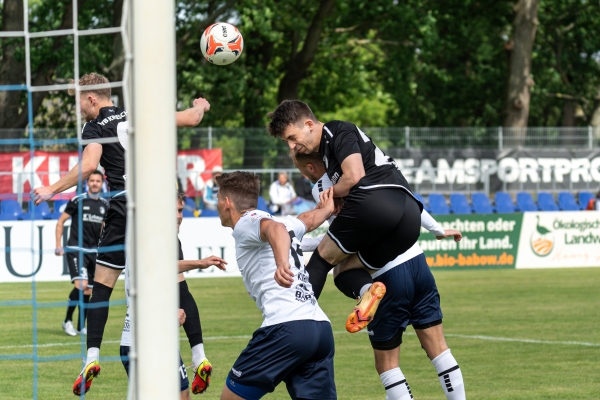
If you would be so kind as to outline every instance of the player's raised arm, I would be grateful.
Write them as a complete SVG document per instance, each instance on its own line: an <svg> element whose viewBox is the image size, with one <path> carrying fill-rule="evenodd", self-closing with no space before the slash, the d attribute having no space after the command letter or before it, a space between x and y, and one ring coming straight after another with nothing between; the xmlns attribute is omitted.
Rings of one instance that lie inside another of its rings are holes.
<svg viewBox="0 0 600 400"><path fill-rule="evenodd" d="M198 125L202 120L205 112L210 111L210 103L206 99L202 98L198 98L193 101L193 107L187 109L176 113L176 123L177 127L194 127Z"/></svg>
<svg viewBox="0 0 600 400"><path fill-rule="evenodd" d="M296 217L306 225L306 231L311 232L317 228L333 214L335 207L333 192L333 188L330 188L320 194L320 200L319 207L313 210L308 211L301 214Z"/></svg>
<svg viewBox="0 0 600 400"><path fill-rule="evenodd" d="M333 186L334 192L334 197L344 197L348 195L350 191L350 189L356 185L360 179L366 175L361 154L359 153L355 153L348 156L342 161L341 166L343 173L339 181Z"/></svg>
<svg viewBox="0 0 600 400"><path fill-rule="evenodd" d="M291 287L293 280L293 273L291 270L289 262L289 258L291 243L291 239L284 224L265 218L260 220L260 237L263 242L268 242L272 248L277 269L275 275L275 279L280 286L287 287Z"/></svg>
<svg viewBox="0 0 600 400"><path fill-rule="evenodd" d="M60 193L72 187L77 185L80 180L80 168L81 170L81 181L86 180L98 167L102 153L102 145L97 143L92 143L87 145L83 151L82 156L81 163L76 165L64 176L55 183L53 185L35 188L33 192L33 198L35 205L39 205L41 202L50 200L55 194Z"/></svg>

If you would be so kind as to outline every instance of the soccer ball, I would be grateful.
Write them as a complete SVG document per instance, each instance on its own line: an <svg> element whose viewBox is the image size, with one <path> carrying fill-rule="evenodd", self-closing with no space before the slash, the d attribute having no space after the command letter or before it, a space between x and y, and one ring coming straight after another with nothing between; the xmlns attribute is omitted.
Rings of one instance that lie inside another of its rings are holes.
<svg viewBox="0 0 600 400"><path fill-rule="evenodd" d="M228 23L218 22L208 27L202 35L200 42L201 51L208 61L216 65L227 65L232 63L239 58L243 49L243 37L236 27Z"/></svg>

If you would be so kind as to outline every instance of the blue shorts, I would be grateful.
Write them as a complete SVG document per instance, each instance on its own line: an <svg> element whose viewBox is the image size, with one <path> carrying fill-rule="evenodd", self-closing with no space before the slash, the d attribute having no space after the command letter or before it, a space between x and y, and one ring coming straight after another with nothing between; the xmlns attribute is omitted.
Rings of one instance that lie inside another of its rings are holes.
<svg viewBox="0 0 600 400"><path fill-rule="evenodd" d="M412 325L417 329L422 329L439 324L443 317L440 304L440 298L434 278L426 261L425 255L422 253L417 256L393 268L374 279L374 281L382 282L386 287L386 293L379 306L373 320L367 327L372 346L379 350L388 350L398 347L401 343L402 334L408 325Z"/></svg>
<svg viewBox="0 0 600 400"><path fill-rule="evenodd" d="M334 376L334 342L331 324L327 321L300 320L287 322L261 328L255 331L251 340L236 361L228 375L226 385L234 393L247 400L259 399L267 393L272 392L279 383L284 381L291 398L328 400L337 398Z"/></svg>
<svg viewBox="0 0 600 400"><path fill-rule="evenodd" d="M180 355L180 364L179 369L181 392L187 391L189 387L189 383L186 368ZM129 376L129 361L128 357L130 346L120 346L120 354L122 363L125 369L128 376Z"/></svg>

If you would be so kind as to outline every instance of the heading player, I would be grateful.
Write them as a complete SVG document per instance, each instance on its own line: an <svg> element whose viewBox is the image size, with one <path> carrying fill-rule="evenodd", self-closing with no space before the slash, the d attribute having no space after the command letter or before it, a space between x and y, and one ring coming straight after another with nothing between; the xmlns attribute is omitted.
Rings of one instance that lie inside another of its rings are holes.
<svg viewBox="0 0 600 400"><path fill-rule="evenodd" d="M324 286L328 271L352 254L356 254L365 266L375 269L381 268L397 256L413 246L419 236L422 205L412 194L406 180L391 157L386 156L357 125L342 121L320 122L306 103L295 100L285 100L269 115L270 120L267 129L271 135L288 143L290 150L306 154L318 151L324 161L328 176L333 184L334 197L345 197L345 204L306 266L316 293ZM336 285L345 295L360 297L360 301L348 319L347 326L351 325L350 331L357 332L369 323L385 290L385 286L380 283L373 283L370 274L362 268L344 270L338 275ZM289 286L294 280L289 271L279 268L275 277L281 285Z"/></svg>
<svg viewBox="0 0 600 400"><path fill-rule="evenodd" d="M375 281L384 283L387 291L368 327L369 337L375 356L375 365L389 400L406 400L412 398L411 390L399 366L399 351L402 340L402 336L408 325L412 325L422 346L435 368L445 395L449 400L461 400L465 398L465 391L462 373L445 340L442 325L442 314L438 290L422 250L417 242L407 252L398 255L395 259L379 270L369 270ZM291 154L292 158L297 168L312 180L317 180L313 190L313 195L317 200L320 193L332 186L327 177L324 164L318 153L304 154ZM459 231L451 229L445 230L423 209L421 216L421 226L435 235L438 240L451 237L458 242L463 238ZM334 280L342 268L365 268L354 255L334 268ZM321 180L316 178L322 174Z"/></svg>
<svg viewBox="0 0 600 400"><path fill-rule="evenodd" d="M94 282L98 241L101 233L104 217L108 208L108 201L100 197L104 178L103 173L96 169L87 179L88 191L71 199L58 219L55 232L56 238L55 254L59 256L66 255L71 281L75 286L69 296L69 302L65 319L62 325L64 332L70 336L76 336L78 332L82 334L86 334L85 322L87 313L87 309ZM77 331L73 325L72 320L74 311L79 300L80 291L84 291L82 295L84 307L79 309L80 314L77 320ZM62 242L64 223L70 218L72 219L67 246L63 249ZM82 228L81 247L79 244L79 221L81 221ZM78 207L81 202L81 213Z"/></svg>
<svg viewBox="0 0 600 400"><path fill-rule="evenodd" d="M82 139L92 141L83 148L81 162L75 166L57 182L49 186L35 188L33 192L35 204L50 200L53 196L78 184L80 173L82 180L87 179L100 163L104 167L107 179L112 195L103 230L99 243L95 281L90 304L109 302L115 284L121 272L125 269L126 201L125 181L127 176L125 159L128 141L127 134L128 126L126 109L113 105L110 88L84 90L86 86L108 84L108 78L96 73L82 75L78 84L83 87L80 93L80 112L87 123L83 126ZM108 317L108 307L90 308L88 316L87 356L83 370L75 382L73 389L74 395L79 395L82 381L89 382L97 375L100 369L98 362L103 334ZM177 127L194 127L202 120L204 113L210 109L209 102L202 98L194 100L192 108L175 113ZM106 143L101 141L110 138L118 141ZM86 391L90 388L86 383ZM76 93L71 89L70 94Z"/></svg>
<svg viewBox="0 0 600 400"><path fill-rule="evenodd" d="M250 172L238 172L223 174L218 181L220 187L217 206L222 225L233 229L232 234L235 240L237 262L247 291L262 312L264 321L234 364L228 376L221 396L221 400L246 399L258 399L270 392L281 382L285 382L292 399L337 399L333 369L334 341L330 322L317 303L305 270L300 242L305 232L315 229L333 213L333 200L329 191L323 195L323 207L302 214L295 218L289 216L277 223L270 214L257 210L260 186L258 177ZM283 287L273 280L273 275L279 266L284 266L296 274L297 280L293 286Z"/></svg>

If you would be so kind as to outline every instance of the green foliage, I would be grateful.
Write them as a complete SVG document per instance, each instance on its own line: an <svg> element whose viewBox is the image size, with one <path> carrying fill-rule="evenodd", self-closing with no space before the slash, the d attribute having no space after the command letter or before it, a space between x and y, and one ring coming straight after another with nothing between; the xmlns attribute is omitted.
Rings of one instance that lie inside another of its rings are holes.
<svg viewBox="0 0 600 400"><path fill-rule="evenodd" d="M298 87L299 97L309 103L321 119L348 119L362 126L499 126L503 120L509 54L505 48L511 37L515 0L484 2L476 0L421 1L349 0L336 2L334 11L325 20L314 58ZM207 97L213 106L201 125L228 128L265 126L266 114L277 105L282 83L294 55L301 51L319 2L304 0L218 0L202 1L180 0L176 2L177 78L180 108L188 107L196 96ZM562 125L566 100L576 101L579 126L588 124L599 101L596 97L600 86L600 15L598 3L587 0L540 0L538 30L533 52L532 75L536 84L532 90L530 126ZM244 36L245 48L241 58L232 65L221 67L210 64L203 58L199 46L200 35L207 25L218 20L235 23ZM45 65L55 65L49 77L52 82L64 82L73 76L73 37L32 39L32 68L43 73ZM109 72L114 59L115 35L80 37L80 72ZM74 127L73 99L61 93L51 93L38 112L35 125L42 127ZM33 32L58 28L72 0L30 0L30 27ZM81 1L78 20L80 30L114 26L116 0L100 0L95 2ZM256 135L251 146L242 145L245 166L250 159L268 155L267 150L275 142L265 135Z"/></svg>

